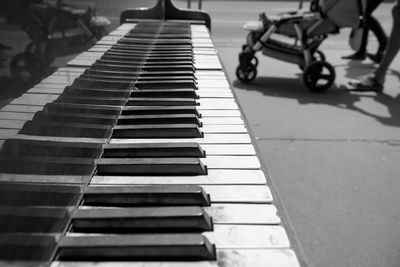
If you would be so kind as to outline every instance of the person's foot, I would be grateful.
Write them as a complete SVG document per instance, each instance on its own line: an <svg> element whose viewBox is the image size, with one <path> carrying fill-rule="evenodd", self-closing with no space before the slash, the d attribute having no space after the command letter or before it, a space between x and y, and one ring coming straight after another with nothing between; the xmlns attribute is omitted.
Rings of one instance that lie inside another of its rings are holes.
<svg viewBox="0 0 400 267"><path fill-rule="evenodd" d="M367 91L382 92L383 90L383 81L378 81L377 77L373 74L369 74L369 75L364 76L357 80L350 81L349 84L354 88L352 88L348 90L355 91Z"/></svg>
<svg viewBox="0 0 400 267"><path fill-rule="evenodd" d="M376 54L372 54L368 53L367 56L368 54L368 58L369 58L374 62L378 64L379 64L383 57L384 53L384 51L379 50Z"/></svg>
<svg viewBox="0 0 400 267"><path fill-rule="evenodd" d="M355 60L364 60L366 57L366 53L364 52L356 52L352 54L347 56L342 56L342 59Z"/></svg>

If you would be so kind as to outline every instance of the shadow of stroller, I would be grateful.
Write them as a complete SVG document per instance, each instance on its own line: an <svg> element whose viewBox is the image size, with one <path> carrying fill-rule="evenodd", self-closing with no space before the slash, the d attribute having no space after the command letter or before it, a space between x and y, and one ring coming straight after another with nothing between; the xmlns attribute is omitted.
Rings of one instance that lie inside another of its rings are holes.
<svg viewBox="0 0 400 267"><path fill-rule="evenodd" d="M268 96L295 99L300 105L315 104L328 105L342 109L346 109L354 111L375 119L383 124L398 127L400 127L400 95L394 98L386 94L376 94L355 93L347 90L345 86L338 87L333 85L332 89L322 94L310 93L306 87L301 82L298 78L259 77L250 84L245 84L236 80L232 83L236 88L251 91L256 91ZM365 98L372 98L383 105L387 106L390 115L389 117L385 117L369 112L355 104Z"/></svg>

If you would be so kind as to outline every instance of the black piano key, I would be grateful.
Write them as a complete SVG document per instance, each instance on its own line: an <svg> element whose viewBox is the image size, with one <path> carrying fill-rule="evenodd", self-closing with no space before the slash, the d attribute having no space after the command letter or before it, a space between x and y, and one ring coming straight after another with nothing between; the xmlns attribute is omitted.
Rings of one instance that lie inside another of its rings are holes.
<svg viewBox="0 0 400 267"><path fill-rule="evenodd" d="M169 60L152 61L145 58L139 59L133 59L128 57L116 56L104 56L96 62L108 63L112 64L127 65L135 64L136 65L143 64L143 66L148 67L156 66L161 65L165 65L169 66L173 68L177 66L193 66L193 61L181 60L167 61ZM123 60L120 59L123 58Z"/></svg>
<svg viewBox="0 0 400 267"><path fill-rule="evenodd" d="M202 116L201 115L195 106L125 106L122 110L122 115L146 115L167 114L193 114L200 118Z"/></svg>
<svg viewBox="0 0 400 267"><path fill-rule="evenodd" d="M2 147L1 153L11 156L23 156L21 155L39 156L66 157L96 158L100 156L102 149L101 144L97 143L90 143L68 142L62 142L38 140L12 139L14 138L5 141Z"/></svg>
<svg viewBox="0 0 400 267"><path fill-rule="evenodd" d="M193 71L178 71L170 70L167 70L163 71L151 72L149 71L145 72L141 72L140 75L139 80L140 78L151 77L155 77L153 76L161 77L168 76L166 77L173 76L177 76L186 77L195 78L194 73Z"/></svg>
<svg viewBox="0 0 400 267"><path fill-rule="evenodd" d="M181 39L183 38L190 39L191 36L190 33L186 32L187 33L180 33L171 34L169 33L156 35L160 39ZM133 33L129 33L125 35L125 38L132 38L130 37L139 38L148 38L154 36L154 34L150 33L137 33L131 34Z"/></svg>
<svg viewBox="0 0 400 267"><path fill-rule="evenodd" d="M45 105L43 109L44 112L53 113L58 113L56 112L65 113L72 113L95 114L100 114L117 116L121 113L121 108L119 107L107 106L100 106L90 105L71 103L61 103L53 102Z"/></svg>
<svg viewBox="0 0 400 267"><path fill-rule="evenodd" d="M166 62L170 61L179 62L188 62L193 63L193 59L192 55L178 56L174 55L166 56L164 55L162 56L151 55L146 58L147 62L161 62L166 61Z"/></svg>
<svg viewBox="0 0 400 267"><path fill-rule="evenodd" d="M122 66L114 64L106 64L97 62L91 66L91 69L105 71L124 72L134 72L134 73L142 71L142 64L127 66Z"/></svg>
<svg viewBox="0 0 400 267"><path fill-rule="evenodd" d="M198 105L195 98L165 98L159 97L161 98L145 97L130 97L127 102L127 106L194 106Z"/></svg>
<svg viewBox="0 0 400 267"><path fill-rule="evenodd" d="M143 233L148 232L153 233L166 232L164 233L184 232L189 233L200 232L213 230L211 217L201 207L195 207L181 206L179 207L146 207L124 208L106 208L80 209L76 210L72 216L72 226L71 231L75 232L98 233Z"/></svg>
<svg viewBox="0 0 400 267"><path fill-rule="evenodd" d="M193 70L194 72L194 66L192 62L181 61L179 62L175 61L167 62L161 62L133 61L121 61L117 60L105 59L101 58L101 59L96 60L95 64L117 65L118 66L139 66L144 70L148 69L155 70L161 69L161 70L165 69L180 70Z"/></svg>
<svg viewBox="0 0 400 267"><path fill-rule="evenodd" d="M195 185L147 185L143 186L90 186L86 188L83 197L83 204L87 206L102 206L123 207L146 206L210 206L210 196L206 193L202 187Z"/></svg>
<svg viewBox="0 0 400 267"><path fill-rule="evenodd" d="M164 88L168 89L185 88L197 89L197 85L195 81L191 80L177 80L173 81L165 80L157 80L153 81L149 80L140 80L140 79L135 82L135 86L139 88L140 89L149 89Z"/></svg>
<svg viewBox="0 0 400 267"><path fill-rule="evenodd" d="M109 57L121 57L131 59L140 59L144 57L145 57L147 61L176 61L176 60L180 61L184 60L186 61L193 62L193 57L191 53L185 53L187 54L182 53L176 54L157 54L151 53L145 54L141 51L135 52L129 52L121 51L110 49L104 53L104 57L108 58Z"/></svg>
<svg viewBox="0 0 400 267"><path fill-rule="evenodd" d="M174 66L168 65L152 65L148 66L141 64L131 65L133 64L118 64L118 62L104 62L98 59L92 67L92 69L94 65L95 67L93 68L109 70L134 71L138 71L139 69L143 71L150 72L156 72L161 71L159 72L172 71L190 71L194 72L195 70L193 66L194 65L178 65Z"/></svg>
<svg viewBox="0 0 400 267"><path fill-rule="evenodd" d="M201 128L202 124L197 116L193 114L171 114L167 115L129 115L119 116L117 124L120 125L130 125L151 124L196 124Z"/></svg>
<svg viewBox="0 0 400 267"><path fill-rule="evenodd" d="M130 48L118 46L113 46L113 47L109 49L106 53L119 55L142 55L146 57L174 57L193 58L193 52L191 49L187 49L182 51L178 51L158 50L154 50L150 51L140 47L130 47Z"/></svg>
<svg viewBox="0 0 400 267"><path fill-rule="evenodd" d="M110 125L115 124L117 120L116 116L108 115L89 114L67 113L53 113L37 112L32 120L36 122L36 121L45 122L59 122L61 123L66 122L70 122L87 124Z"/></svg>
<svg viewBox="0 0 400 267"><path fill-rule="evenodd" d="M207 167L197 158L102 158L96 160L98 175L207 175Z"/></svg>
<svg viewBox="0 0 400 267"><path fill-rule="evenodd" d="M18 156L2 155L0 157L0 173L27 174L56 175L91 175L95 169L94 160L91 158L56 157L24 156Z"/></svg>
<svg viewBox="0 0 400 267"><path fill-rule="evenodd" d="M150 157L191 157L204 158L206 153L200 146L198 143L160 143L138 144L133 143L131 144L103 144L103 158L127 158Z"/></svg>
<svg viewBox="0 0 400 267"><path fill-rule="evenodd" d="M106 97L125 98L129 96L131 90L129 88L127 89L115 89L111 88L99 89L87 87L69 86L64 89L63 94L63 95L76 96L84 96L91 97L95 96L100 97ZM82 76L85 77L91 77L89 76Z"/></svg>
<svg viewBox="0 0 400 267"><path fill-rule="evenodd" d="M92 68L88 69L86 69L82 75L84 75L88 77L104 76L117 77L125 77L125 79L131 78L129 79L133 80L136 80L140 74L141 73L140 70L136 72L131 71L131 72L116 71L108 70L104 70Z"/></svg>
<svg viewBox="0 0 400 267"><path fill-rule="evenodd" d="M150 75L150 73L147 75L140 75L137 80L136 82L149 81L159 81L166 82L168 81L172 83L176 82L180 82L184 80L185 80L188 82L194 83L196 82L196 78L192 75L174 75L173 73L168 76L167 75L159 76L155 76L159 74L156 72L152 74L154 75ZM181 88L184 89L186 88Z"/></svg>
<svg viewBox="0 0 400 267"><path fill-rule="evenodd" d="M0 234L0 260L11 261L24 261L27 267L30 263L25 261L50 261L53 253L56 249L57 242L56 237L51 235L35 234ZM32 264L31 266L36 266L36 264Z"/></svg>
<svg viewBox="0 0 400 267"><path fill-rule="evenodd" d="M126 98L124 97L91 97L63 95L62 95L56 100L55 101L59 103L81 104L93 105L114 106L124 106L126 103Z"/></svg>
<svg viewBox="0 0 400 267"><path fill-rule="evenodd" d="M62 238L58 248L57 259L67 261L107 261L111 260L122 261L148 260L152 261L163 260L215 260L215 248L205 237L200 234L139 234L133 235L126 234L124 235L106 235L98 236L94 235L74 236L67 236Z"/></svg>
<svg viewBox="0 0 400 267"><path fill-rule="evenodd" d="M154 62L159 63L171 63L176 64L174 63L185 64L193 64L193 58L189 56L184 57L168 56L150 56L138 55L126 54L120 53L122 54L112 53L107 52L100 58L103 60L107 60L125 62L132 62L134 63L138 61L143 61L144 59L146 63Z"/></svg>
<svg viewBox="0 0 400 267"><path fill-rule="evenodd" d="M180 80L196 80L193 71L170 72L172 71L156 72L136 72L118 71L108 70L94 69L90 68L92 69L88 69L83 73L89 77L99 77L103 76L110 77L128 79L136 81L137 80L169 80L173 81ZM116 90L114 89L108 89L111 90ZM78 88L76 85L74 87ZM85 86L81 88L86 88Z"/></svg>
<svg viewBox="0 0 400 267"><path fill-rule="evenodd" d="M115 81L131 83L134 79L136 84L142 84L141 89L146 88L151 88L149 89L158 88L172 89L179 88L185 89L188 88L197 89L196 81L193 78L180 76L177 78L166 76L154 78L155 77L148 77L143 79L139 77L137 78L133 78L129 76L97 74L93 75L82 75L81 78L95 80L99 80L111 82ZM79 86L74 85L74 88L85 89L85 90L68 91L65 95L82 96L94 96L99 95L97 96L123 97L128 95L127 89L113 89L102 87L101 89L97 89L85 88L83 86Z"/></svg>
<svg viewBox="0 0 400 267"><path fill-rule="evenodd" d="M111 134L112 128L111 126L96 124L73 123L51 122L31 121L27 121L19 133L28 135L51 136L78 137L97 138L109 138Z"/></svg>
<svg viewBox="0 0 400 267"><path fill-rule="evenodd" d="M200 138L204 136L197 124L162 124L164 125L156 124L147 124L145 125L116 125L113 130L113 137L116 138Z"/></svg>
<svg viewBox="0 0 400 267"><path fill-rule="evenodd" d="M163 88L161 89L151 89L137 90L133 90L131 93L131 97L153 97L162 98L164 97L169 98L167 97L176 98L193 98L197 99L200 97L196 94L196 90L192 89L193 88L187 89L169 89Z"/></svg>
<svg viewBox="0 0 400 267"><path fill-rule="evenodd" d="M184 47L187 48L191 47L191 40L189 39L150 39L132 38L128 38L122 37L124 38L119 39L117 43L120 44L125 44L129 45L132 44L143 44L148 45L161 46L170 47L172 50L178 46Z"/></svg>
<svg viewBox="0 0 400 267"><path fill-rule="evenodd" d="M0 229L0 233L59 233L63 232L69 220L69 210L65 208L55 207L26 207L18 206L4 207L0 207Z"/></svg>
<svg viewBox="0 0 400 267"><path fill-rule="evenodd" d="M107 79L95 78L90 78L86 76L84 76L80 78L75 80L73 84L70 86L74 87L81 88L79 87L98 89L103 89L101 88L109 89L113 88L114 89L119 89L123 90L125 89L129 89L133 87L133 81L108 80Z"/></svg>
<svg viewBox="0 0 400 267"><path fill-rule="evenodd" d="M66 185L39 184L21 183L13 183L5 182L0 184L0 206L75 206L79 201L82 190L80 186Z"/></svg>

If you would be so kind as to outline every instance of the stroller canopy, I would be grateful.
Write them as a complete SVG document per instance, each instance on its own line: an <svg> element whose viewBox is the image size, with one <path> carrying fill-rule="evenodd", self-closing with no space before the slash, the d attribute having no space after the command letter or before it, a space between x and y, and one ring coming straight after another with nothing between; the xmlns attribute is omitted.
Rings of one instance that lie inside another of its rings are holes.
<svg viewBox="0 0 400 267"><path fill-rule="evenodd" d="M335 23L335 24L341 28L348 27L352 28L356 28L360 26L364 12L366 4L365 3L366 0L319 0L319 6L322 13Z"/></svg>

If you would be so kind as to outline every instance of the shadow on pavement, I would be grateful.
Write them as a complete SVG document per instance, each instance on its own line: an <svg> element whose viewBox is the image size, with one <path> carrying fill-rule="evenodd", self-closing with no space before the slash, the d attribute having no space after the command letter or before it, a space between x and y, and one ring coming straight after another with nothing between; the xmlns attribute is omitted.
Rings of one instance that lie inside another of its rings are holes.
<svg viewBox="0 0 400 267"><path fill-rule="evenodd" d="M250 84L246 84L242 83L237 80L233 82L234 87L239 89L259 92L267 96L287 98L292 99L296 99L298 103L302 105L313 104L321 104L354 111L373 118L385 125L400 127L400 95L393 97L384 93L377 94L369 92L352 92L347 90L345 86L338 87L334 86L326 92L319 94L309 92L307 88L303 85L300 79L296 78L259 77ZM361 101L363 98L372 98L377 102L387 107L389 116L385 117L372 113L357 106L356 103Z"/></svg>

